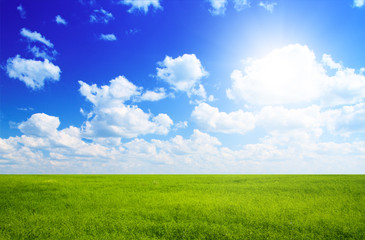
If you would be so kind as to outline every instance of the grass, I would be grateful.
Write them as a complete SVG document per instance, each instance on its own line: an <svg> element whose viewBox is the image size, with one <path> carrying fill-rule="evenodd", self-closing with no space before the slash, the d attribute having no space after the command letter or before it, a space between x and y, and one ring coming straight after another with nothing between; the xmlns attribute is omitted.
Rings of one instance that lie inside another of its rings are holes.
<svg viewBox="0 0 365 240"><path fill-rule="evenodd" d="M365 239L365 175L0 175L0 239Z"/></svg>

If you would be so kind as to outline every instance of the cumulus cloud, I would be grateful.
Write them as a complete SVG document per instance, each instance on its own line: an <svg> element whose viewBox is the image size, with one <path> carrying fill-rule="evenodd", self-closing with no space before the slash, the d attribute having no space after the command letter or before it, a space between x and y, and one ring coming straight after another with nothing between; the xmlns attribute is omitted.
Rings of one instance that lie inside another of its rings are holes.
<svg viewBox="0 0 365 240"><path fill-rule="evenodd" d="M21 18L24 19L26 18L26 12L22 5L21 4L17 6L17 11L18 9Z"/></svg>
<svg viewBox="0 0 365 240"><path fill-rule="evenodd" d="M260 1L259 6L264 8L266 10L271 13L274 11L274 7L278 4L275 2L270 2L272 3L266 2L264 2Z"/></svg>
<svg viewBox="0 0 365 240"><path fill-rule="evenodd" d="M130 6L132 7L127 11L130 13L134 12L135 11L142 11L145 13L147 13L149 9L150 6L155 9L162 9L161 4L160 6L159 0L123 0L119 2L119 3Z"/></svg>
<svg viewBox="0 0 365 240"><path fill-rule="evenodd" d="M120 76L110 81L110 85L106 85L99 87L94 84L92 86L79 80L80 86L80 93L89 101L93 104L92 117L85 122L83 128L83 132L85 136L100 137L124 137L129 138L136 137L140 135L151 134L167 134L173 122L168 115L161 113L156 116L152 116L150 113L146 113L141 109L134 105L127 105L124 103L133 97L137 97L141 95L141 88L139 88L129 81L124 77Z"/></svg>
<svg viewBox="0 0 365 240"><path fill-rule="evenodd" d="M360 7L359 8L364 6L365 2L365 0L354 0L353 4L355 8L356 7Z"/></svg>
<svg viewBox="0 0 365 240"><path fill-rule="evenodd" d="M33 42L40 42L47 46L48 47L53 48L53 44L39 33L35 31L33 32L25 28L22 28L20 32L21 35L29 40Z"/></svg>
<svg viewBox="0 0 365 240"><path fill-rule="evenodd" d="M63 25L67 25L67 21L64 19L59 15L58 14L55 18L56 23L59 24Z"/></svg>
<svg viewBox="0 0 365 240"><path fill-rule="evenodd" d="M39 137L52 135L57 132L57 128L59 127L60 123L59 118L42 113L36 113L31 116L27 121L21 123L18 127L21 132L27 135L32 135L37 136Z"/></svg>
<svg viewBox="0 0 365 240"><path fill-rule="evenodd" d="M113 17L112 13L108 12L102 8L100 9L96 9L92 12L94 13L90 15L90 20L88 20L92 23L102 23L106 24L110 21L114 19L114 15Z"/></svg>
<svg viewBox="0 0 365 240"><path fill-rule="evenodd" d="M59 81L61 71L59 67L53 64L46 59L42 61L21 58L18 54L15 58L9 58L7 61L7 73L10 78L18 79L26 84L26 86L31 88L34 90L43 88L46 81Z"/></svg>
<svg viewBox="0 0 365 240"><path fill-rule="evenodd" d="M193 54L185 54L182 56L180 56L174 59L172 57L166 56L164 60L158 63L160 67L157 68L157 77L165 81L171 85L174 90L178 91L182 91L187 93L189 97L192 96L198 96L202 98L206 98L206 93L204 87L200 82L202 78L207 76L208 74L203 67L199 59Z"/></svg>
<svg viewBox="0 0 365 240"><path fill-rule="evenodd" d="M107 41L116 41L117 39L115 35L113 34L101 34L99 38L99 39Z"/></svg>
<svg viewBox="0 0 365 240"><path fill-rule="evenodd" d="M332 106L342 104L352 104L361 101L365 95L365 76L355 73L355 69L347 68L338 68L334 76L329 76L325 67L336 68L340 66L331 59L330 55L324 55L323 63L317 62L315 55L307 46L303 46L298 44L290 45L274 50L264 57L260 59L251 59L247 60L243 71L239 70L234 70L231 75L232 83L232 87L226 91L228 98L235 100L243 100L248 103L254 105L306 105L320 102L323 105Z"/></svg>
<svg viewBox="0 0 365 240"><path fill-rule="evenodd" d="M149 141L137 138L123 144L118 138L104 138L97 141L87 142L82 141L79 128L71 127L54 131L55 124L47 130L42 131L43 137L25 134L19 137L11 137L7 139L0 139L0 159L2 159L1 171L5 173L17 173L21 172L40 173L58 172L77 173L204 173L340 173L362 173L364 166L365 142L357 141L346 143L323 142L319 143L314 141L303 132L295 131L285 135L273 132L268 136L253 144L247 144L236 150L225 148L217 138L195 129L190 137L186 138L179 135L167 140L161 140L153 139Z"/></svg>
<svg viewBox="0 0 365 240"><path fill-rule="evenodd" d="M226 10L226 6L228 2L228 0L209 0L211 4L212 9L209 9L212 15L220 15L224 14Z"/></svg>
<svg viewBox="0 0 365 240"><path fill-rule="evenodd" d="M243 134L250 130L255 129L255 119L254 114L240 110L230 113L220 112L219 109L211 106L206 103L202 103L196 106L191 115L192 119L203 129L211 132L234 133L238 133Z"/></svg>

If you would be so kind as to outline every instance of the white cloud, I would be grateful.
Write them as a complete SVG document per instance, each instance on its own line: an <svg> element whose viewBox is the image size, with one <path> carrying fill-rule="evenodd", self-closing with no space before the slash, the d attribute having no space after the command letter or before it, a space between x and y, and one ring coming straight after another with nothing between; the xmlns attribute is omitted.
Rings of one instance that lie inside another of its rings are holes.
<svg viewBox="0 0 365 240"><path fill-rule="evenodd" d="M265 128L269 133L275 132L279 132L284 136L293 131L299 131L307 133L314 137L318 137L322 135L322 126L326 125L326 123L322 117L322 113L320 107L315 105L304 108L296 109L288 109L282 106L266 106L261 109L255 116L257 126Z"/></svg>
<svg viewBox="0 0 365 240"><path fill-rule="evenodd" d="M328 110L324 112L322 117L326 124L327 129L333 134L341 135L347 137L354 133L365 132L365 125L363 124L365 120L365 103L359 103L359 104L348 106L342 106L341 108L333 109Z"/></svg>
<svg viewBox="0 0 365 240"><path fill-rule="evenodd" d="M210 13L213 15L224 15L227 8L228 2L228 0L209 0L209 1L211 5L211 9L209 9ZM234 6L234 8L238 11L240 11L246 8L250 7L250 1L248 0L230 0L233 2Z"/></svg>
<svg viewBox="0 0 365 240"><path fill-rule="evenodd" d="M353 104L362 101L365 95L365 76L355 73L355 69L347 68L341 68L337 70L334 76L329 76L325 68L329 65L337 68L339 65L334 62L329 55L324 55L323 59L323 64L317 62L314 53L306 46L296 44L286 46L282 48L274 50L264 57L260 59L256 59L247 60L243 72L240 70L234 70L231 75L232 83L232 87L227 90L227 95L230 99L237 100L243 100L253 105L306 105L315 103L319 103L324 106L333 106L343 104Z"/></svg>
<svg viewBox="0 0 365 240"><path fill-rule="evenodd" d="M10 78L18 79L25 83L27 87L29 87L35 90L40 89L44 87L45 81L58 81L60 77L60 73L61 71L59 67L53 64L46 59L42 61L27 59L23 59L18 55L13 58L9 58L7 61L7 73Z"/></svg>
<svg viewBox="0 0 365 240"><path fill-rule="evenodd" d="M365 3L365 0L354 0L354 4L353 2L354 7L363 7Z"/></svg>
<svg viewBox="0 0 365 240"><path fill-rule="evenodd" d="M102 23L106 24L110 21L114 19L114 15L113 17L112 13L108 12L102 8L100 9L95 9L93 13L93 14L90 15L90 20L88 20L92 23Z"/></svg>
<svg viewBox="0 0 365 240"><path fill-rule="evenodd" d="M55 18L56 23L58 24L67 25L67 21L64 19L59 15L58 14Z"/></svg>
<svg viewBox="0 0 365 240"><path fill-rule="evenodd" d="M28 38L31 41L36 42L36 41L40 42L44 44L48 47L53 48L53 44L39 33L35 31L33 32L25 28L22 28L20 32L20 34L24 37Z"/></svg>
<svg viewBox="0 0 365 240"><path fill-rule="evenodd" d="M53 56L57 55L57 51L55 50L50 51L46 48L43 48L42 51L39 47L35 46L32 47L28 46L28 50L35 56L33 57L45 59L51 60L50 61L55 59L55 57Z"/></svg>
<svg viewBox="0 0 365 240"><path fill-rule="evenodd" d="M26 12L22 5L21 4L18 6L17 7L18 12L19 10L20 16L23 20L24 19L26 18Z"/></svg>
<svg viewBox="0 0 365 240"><path fill-rule="evenodd" d="M21 123L18 127L21 132L27 135L32 135L37 136L39 137L52 135L57 132L57 128L59 127L60 123L59 118L42 113L36 113L31 116L27 121Z"/></svg>
<svg viewBox="0 0 365 240"><path fill-rule="evenodd" d="M271 13L274 11L274 7L278 4L275 2L270 2L272 3L266 2L262 2L262 0L259 4L260 7L264 7L263 8Z"/></svg>
<svg viewBox="0 0 365 240"><path fill-rule="evenodd" d="M248 7L250 7L250 3L249 0L233 0L234 4L234 8L238 11L240 11Z"/></svg>
<svg viewBox="0 0 365 240"><path fill-rule="evenodd" d="M326 66L330 67L331 69L335 69L339 70L342 69L342 65L339 63L334 62L334 61L331 56L332 55L324 54L323 53L322 59L322 63Z"/></svg>
<svg viewBox="0 0 365 240"><path fill-rule="evenodd" d="M196 106L191 115L192 119L203 129L211 132L234 133L238 133L243 134L250 130L255 129L255 119L254 114L240 110L230 113L220 112L219 109L211 106L206 103L202 103Z"/></svg>
<svg viewBox="0 0 365 240"><path fill-rule="evenodd" d="M167 97L168 95L166 93L164 88L160 88L156 90L158 91L152 91L148 90L140 96L140 101L158 101Z"/></svg>
<svg viewBox="0 0 365 240"><path fill-rule="evenodd" d="M98 137L124 137L129 138L136 137L140 135L151 134L167 134L173 122L167 114L159 114L154 117L150 113L146 113L141 109L134 105L126 105L125 102L141 95L141 88L136 87L133 83L129 82L125 77L120 76L110 81L110 85L101 86L100 88L95 85L89 85L79 80L80 86L80 93L89 101L93 104L92 117L85 122L83 128L83 132L85 136ZM145 96L143 100L147 100Z"/></svg>
<svg viewBox="0 0 365 240"><path fill-rule="evenodd" d="M131 13L138 10L143 12L146 13L148 12L150 6L153 8L158 9L162 9L161 4L160 6L159 0L123 0L119 3L130 6L132 7L127 11Z"/></svg>
<svg viewBox="0 0 365 240"><path fill-rule="evenodd" d="M165 81L171 85L176 91L183 91L187 93L189 97L194 95L206 99L206 93L203 85L199 84L202 78L208 75L208 74L204 69L199 59L193 54L185 54L182 56L180 56L174 59L168 56L165 57L164 61L159 62L160 68L157 68L157 77Z"/></svg>
<svg viewBox="0 0 365 240"><path fill-rule="evenodd" d="M99 38L99 39L107 41L116 41L117 39L115 35L113 34L101 34Z"/></svg>
<svg viewBox="0 0 365 240"><path fill-rule="evenodd" d="M228 2L228 0L209 0L211 4L212 9L209 9L212 15L221 15L225 14L226 8L226 6Z"/></svg>

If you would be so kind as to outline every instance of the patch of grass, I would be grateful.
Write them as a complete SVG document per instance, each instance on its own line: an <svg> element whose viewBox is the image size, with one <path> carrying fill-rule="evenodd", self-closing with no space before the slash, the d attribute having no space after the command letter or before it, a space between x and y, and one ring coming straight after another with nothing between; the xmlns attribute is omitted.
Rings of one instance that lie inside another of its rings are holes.
<svg viewBox="0 0 365 240"><path fill-rule="evenodd" d="M365 175L0 175L0 239L218 239L365 239Z"/></svg>

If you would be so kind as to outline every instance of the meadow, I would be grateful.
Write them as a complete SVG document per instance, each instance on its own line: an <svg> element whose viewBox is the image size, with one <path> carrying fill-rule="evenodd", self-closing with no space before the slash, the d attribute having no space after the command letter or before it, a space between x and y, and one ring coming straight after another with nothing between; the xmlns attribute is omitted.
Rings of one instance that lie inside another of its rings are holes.
<svg viewBox="0 0 365 240"><path fill-rule="evenodd" d="M0 239L220 239L365 239L365 175L0 175Z"/></svg>

